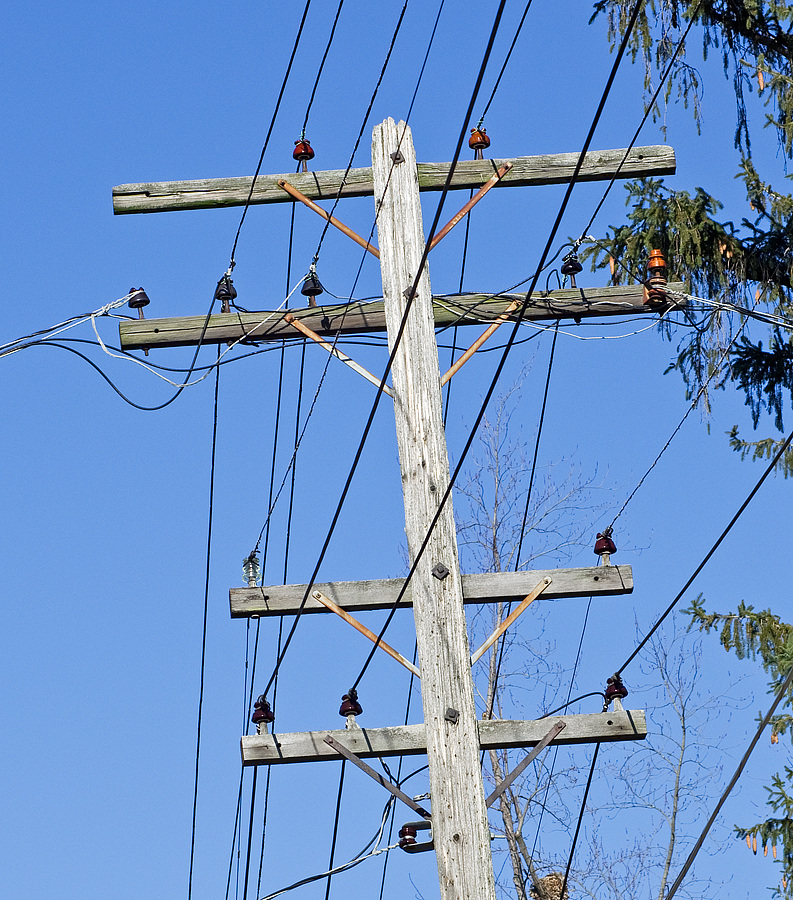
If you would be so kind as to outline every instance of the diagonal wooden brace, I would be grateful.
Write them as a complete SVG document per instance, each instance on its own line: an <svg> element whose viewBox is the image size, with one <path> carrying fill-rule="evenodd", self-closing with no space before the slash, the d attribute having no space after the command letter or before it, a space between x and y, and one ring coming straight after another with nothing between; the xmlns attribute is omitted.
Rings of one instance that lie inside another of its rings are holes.
<svg viewBox="0 0 793 900"><path fill-rule="evenodd" d="M320 591L316 590L311 593L313 598L324 605L327 609L335 613L354 628L377 645L377 646L418 677L420 677L420 671L416 666L378 637L371 631Z"/></svg>
<svg viewBox="0 0 793 900"><path fill-rule="evenodd" d="M521 602L517 608L504 620L500 624L480 647L471 657L471 663L472 665L483 655L529 606L552 582L552 577L546 576Z"/></svg>
<svg viewBox="0 0 793 900"><path fill-rule="evenodd" d="M471 357L495 332L510 316L522 303L523 299L515 299L504 311L468 349L462 355L447 371L440 379L441 386L445 385L451 378Z"/></svg>
<svg viewBox="0 0 793 900"><path fill-rule="evenodd" d="M287 323L291 325L303 334L321 346L375 386L380 387L381 382L378 378L335 347L291 314L287 314L284 318ZM383 392L394 398L394 392L388 385L382 384Z"/></svg>
<svg viewBox="0 0 793 900"><path fill-rule="evenodd" d="M566 726L565 722L559 720L541 740L513 770L500 782L496 788L486 799L486 806L489 808L509 787L514 781L539 754L545 748L553 741Z"/></svg>
<svg viewBox="0 0 793 900"><path fill-rule="evenodd" d="M325 210L297 189L283 179L278 181L278 185L293 197L301 202L313 211L325 219L332 225L372 254L378 259L380 258L379 251L363 238L346 225L331 215Z"/></svg>
<svg viewBox="0 0 793 900"><path fill-rule="evenodd" d="M493 175L446 225L435 235L430 243L429 248L431 250L458 224L499 180L512 168L513 163L507 162L493 174Z"/></svg>
<svg viewBox="0 0 793 900"><path fill-rule="evenodd" d="M344 757L371 777L383 787L425 819L430 819L430 813L403 792L391 782L359 758L330 735L323 738L325 742Z"/></svg>

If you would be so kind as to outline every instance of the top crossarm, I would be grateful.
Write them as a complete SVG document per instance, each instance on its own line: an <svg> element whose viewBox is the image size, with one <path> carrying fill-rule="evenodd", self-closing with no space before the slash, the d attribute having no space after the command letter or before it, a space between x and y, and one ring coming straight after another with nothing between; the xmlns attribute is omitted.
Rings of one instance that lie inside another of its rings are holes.
<svg viewBox="0 0 793 900"><path fill-rule="evenodd" d="M343 170L265 175L258 176L251 196L251 176L183 181L126 184L113 187L113 208L115 214L125 214L241 206L250 200L251 205L295 201L278 183L284 179L311 200L332 200L338 196L347 197L371 196L373 192L372 167ZM578 153L564 153L503 159L468 160L457 162L450 189L478 189L502 166L510 162L511 167L496 187L541 185L567 183L571 178L578 160ZM636 178L674 174L676 167L674 149L665 145L655 145L627 150L622 149L594 151L587 154L577 181L601 181L613 178ZM438 191L444 189L451 163L419 163L417 167L420 191Z"/></svg>

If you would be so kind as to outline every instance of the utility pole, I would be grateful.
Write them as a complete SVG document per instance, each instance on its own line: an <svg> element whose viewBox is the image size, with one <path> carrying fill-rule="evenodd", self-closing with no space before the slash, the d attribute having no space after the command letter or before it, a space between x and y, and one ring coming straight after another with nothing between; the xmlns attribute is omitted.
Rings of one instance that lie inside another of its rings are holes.
<svg viewBox="0 0 793 900"><path fill-rule="evenodd" d="M417 164L410 129L389 119L374 128L371 169L262 177L255 185L248 179L125 185L113 190L116 212L129 213L243 204L248 196L256 203L293 202L296 197L328 220L330 216L313 201L338 196L372 195L375 199L379 250L334 219L330 221L380 259L384 301L345 311L344 333L386 330L392 352L400 335L391 371L393 386L383 388L394 400L409 557L417 565L407 591L402 580L249 587L229 591L232 617L335 613L371 640L377 638L352 615L359 610L390 609L398 596L414 613L420 670L381 640L378 646L421 678L424 724L364 730L348 719L348 729L325 732L267 733L269 706L261 697L256 709L268 711L255 734L241 738L244 767L347 758L422 817L421 829L431 826L431 839L422 846L436 851L441 900L496 900L487 811L524 767L548 745L635 740L647 737L643 711L618 709L598 714L562 716L535 721L477 720L471 666L536 598L629 594L634 587L630 567L607 565L589 568L463 576L460 570L451 498L439 509L450 480L440 389L457 368L441 376L434 330L442 313L434 306L426 263L420 190L440 190L449 171L449 164ZM380 381L321 337L335 332L333 307L277 313L222 313L218 316L134 321L120 326L125 348L190 345L242 339L282 340L302 332L370 381ZM478 199L494 186L559 183L570 178L575 154L463 162L455 169L450 188L479 187ZM658 283L650 305L643 288L630 288L618 298L607 289L559 291L540 299L529 313L532 318L558 319L585 315L653 313L674 304L659 301ZM586 180L657 174L674 170L674 153L668 148L637 148L630 152L604 151L589 155L582 171ZM427 754L430 774L431 811L427 811L363 762L364 758ZM464 604L520 600L519 606L472 655L468 644ZM482 750L534 747L487 798L478 757ZM455 297L461 308L486 306L490 329L474 343L462 361L470 358L486 337L513 314L525 297ZM447 231L471 209L467 204L443 232ZM480 317L461 320L463 324L480 324Z"/></svg>
<svg viewBox="0 0 793 900"><path fill-rule="evenodd" d="M477 723L453 509L450 497L441 512L413 577L413 599L432 799L432 827L442 900L496 900L490 845L490 835L480 763ZM443 422L439 364L427 264L419 270L425 247L414 146L408 125L388 119L374 129L372 156L379 245L389 348L391 352L405 316L404 330L392 367L397 438L401 470L409 560L413 564L451 480Z"/></svg>

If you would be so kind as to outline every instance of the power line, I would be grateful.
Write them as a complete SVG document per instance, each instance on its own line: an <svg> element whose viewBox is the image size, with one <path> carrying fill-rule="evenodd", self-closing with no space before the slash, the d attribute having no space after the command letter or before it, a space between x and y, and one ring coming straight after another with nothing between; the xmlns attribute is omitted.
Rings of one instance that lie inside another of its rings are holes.
<svg viewBox="0 0 793 900"><path fill-rule="evenodd" d="M319 66L306 111L301 132L301 140L305 139L307 126L310 113L326 60L328 56L333 40L339 19L345 0L340 0L321 62Z"/></svg>
<svg viewBox="0 0 793 900"><path fill-rule="evenodd" d="M519 37L525 20L531 6L532 0L528 0L512 41L501 68L492 91L483 111L477 126L479 129L483 124L484 120L495 96L510 59L512 53Z"/></svg>
<svg viewBox="0 0 793 900"><path fill-rule="evenodd" d="M211 452L206 557L204 600L198 705L193 803L192 816L190 857L188 884L188 900L192 897L192 889L194 865L199 777L199 767L203 700L204 690L210 573L212 531L214 502L214 482L217 438L218 420L219 368L216 372L214 398L213 424Z"/></svg>
<svg viewBox="0 0 793 900"><path fill-rule="evenodd" d="M793 440L793 430L784 441L783 441L770 463L728 524L676 596L629 657L616 671L620 673L630 664L650 639L671 612L713 555L741 516L764 482L774 469Z"/></svg>

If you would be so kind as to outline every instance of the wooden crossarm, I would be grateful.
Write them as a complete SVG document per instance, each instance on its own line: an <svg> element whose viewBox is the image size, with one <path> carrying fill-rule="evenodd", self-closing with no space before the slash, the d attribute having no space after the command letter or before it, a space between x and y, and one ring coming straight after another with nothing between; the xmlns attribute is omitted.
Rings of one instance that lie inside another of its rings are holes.
<svg viewBox="0 0 793 900"><path fill-rule="evenodd" d="M242 764L247 766L339 760L344 757L324 741L328 735L343 743L348 750L360 758L426 755L426 735L424 723L386 728L361 729L252 735L243 737L241 742ZM554 722L564 721L566 727L555 742L561 745L646 739L647 730L644 710L620 711L554 717ZM548 734L549 719L529 721L494 720L480 720L478 727L480 750L535 746Z"/></svg>

